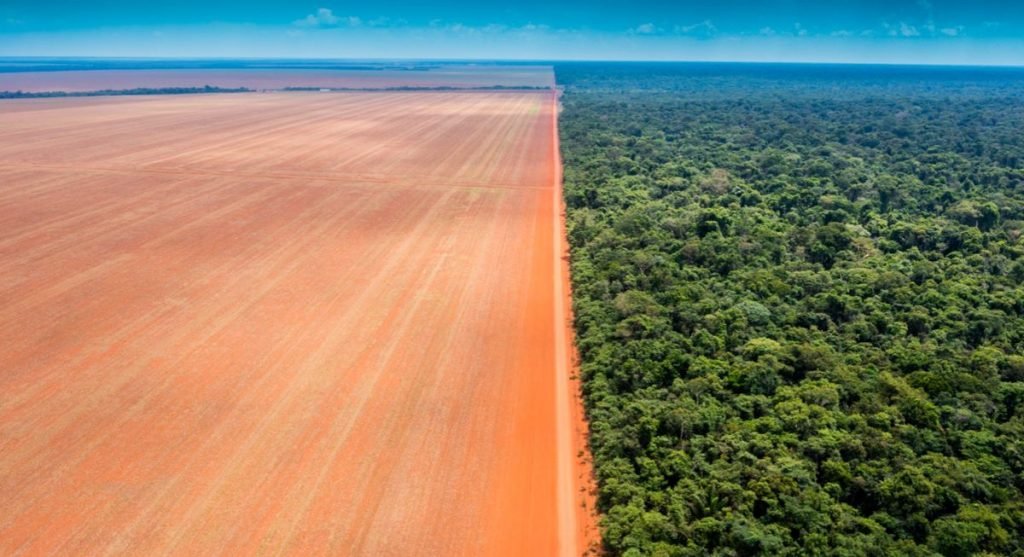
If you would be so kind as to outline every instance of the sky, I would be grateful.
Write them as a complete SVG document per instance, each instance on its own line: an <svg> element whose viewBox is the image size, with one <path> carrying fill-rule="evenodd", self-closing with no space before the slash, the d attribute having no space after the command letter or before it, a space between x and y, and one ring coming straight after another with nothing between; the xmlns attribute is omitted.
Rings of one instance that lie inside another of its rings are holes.
<svg viewBox="0 0 1024 557"><path fill-rule="evenodd" d="M670 3L645 0L523 0L498 4L477 0L379 0L372 2L249 0L151 0L147 2L108 0L0 0L0 56L232 57L432 59L637 60L835 62L994 65L1024 65L1024 0L678 0Z"/></svg>

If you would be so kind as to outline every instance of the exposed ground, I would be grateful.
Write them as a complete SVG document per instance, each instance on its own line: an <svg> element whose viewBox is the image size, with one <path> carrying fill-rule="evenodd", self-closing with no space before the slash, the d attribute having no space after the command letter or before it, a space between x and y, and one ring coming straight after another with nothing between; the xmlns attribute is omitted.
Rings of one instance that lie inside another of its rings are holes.
<svg viewBox="0 0 1024 557"><path fill-rule="evenodd" d="M580 467L565 473L567 456L577 468L578 437L565 447L566 427L581 422L555 394L567 395L567 347L555 348L567 309L558 305L560 249L552 97L549 93L294 93L30 100L0 102L0 481L0 554L70 553L185 554L543 555L580 553L586 537L568 536L581 522L565 506L580 508Z"/></svg>
<svg viewBox="0 0 1024 557"><path fill-rule="evenodd" d="M347 88L438 87L478 88L483 87L550 87L553 83L551 67L533 66L465 66L449 65L439 68L403 70L291 69L186 69L45 71L0 73L0 91L46 92L51 91L75 92L143 88L202 87L207 85L224 88L281 89L288 87Z"/></svg>

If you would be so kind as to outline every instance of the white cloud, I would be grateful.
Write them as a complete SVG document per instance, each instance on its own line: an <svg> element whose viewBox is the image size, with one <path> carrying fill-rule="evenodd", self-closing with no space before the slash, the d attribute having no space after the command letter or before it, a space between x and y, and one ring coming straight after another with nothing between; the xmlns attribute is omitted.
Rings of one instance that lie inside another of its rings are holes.
<svg viewBox="0 0 1024 557"><path fill-rule="evenodd" d="M641 24L628 30L628 34L639 35L651 35L667 33L671 33L679 35L688 35L700 37L709 37L717 33L717 28L710 21L706 20L701 22L689 25L676 25L667 30L650 22Z"/></svg>
<svg viewBox="0 0 1024 557"><path fill-rule="evenodd" d="M900 22L899 32L901 36L908 37L916 37L921 35L920 31L914 26L908 24L904 22Z"/></svg>
<svg viewBox="0 0 1024 557"><path fill-rule="evenodd" d="M773 36L777 33L776 32L772 27L766 26L767 27L763 27L759 30L759 34L765 36Z"/></svg>
<svg viewBox="0 0 1024 557"><path fill-rule="evenodd" d="M446 23L440 20L432 20L430 24L433 28L452 33L475 34L479 33L485 28L466 25L460 22Z"/></svg>
<svg viewBox="0 0 1024 557"><path fill-rule="evenodd" d="M891 37L903 37L905 38L920 37L922 32L915 26L902 21L897 25L892 25L888 23L884 23L883 25L887 33Z"/></svg>
<svg viewBox="0 0 1024 557"><path fill-rule="evenodd" d="M848 37L853 36L851 32L847 30L836 30L831 33L832 38L833 37Z"/></svg>
<svg viewBox="0 0 1024 557"><path fill-rule="evenodd" d="M966 30L965 26L961 25L938 27L932 20L928 20L923 23L909 23L905 21L901 21L897 24L893 24L888 22L882 22L881 27L881 33L887 36L897 38L928 38L943 37L950 38L963 36ZM872 36L870 29L861 33L864 36Z"/></svg>
<svg viewBox="0 0 1024 557"><path fill-rule="evenodd" d="M332 27L344 25L352 27L358 26L362 24L362 20L358 17L354 16L346 16L342 17L334 14L332 9L326 8L319 8L315 13L309 14L304 18L293 21L293 25L301 27Z"/></svg>
<svg viewBox="0 0 1024 557"><path fill-rule="evenodd" d="M328 26L338 24L339 18L333 14L333 10L326 8L319 8L316 13L307 15L305 18L295 21L294 24L302 26L314 27L319 26Z"/></svg>
<svg viewBox="0 0 1024 557"><path fill-rule="evenodd" d="M441 32L471 36L499 35L524 37L535 34L551 32L553 30L547 25L530 23L517 27L511 27L505 24L493 23L477 26L464 24L460 22L447 22L441 19L433 19L428 22L428 27L434 32Z"/></svg>
<svg viewBox="0 0 1024 557"><path fill-rule="evenodd" d="M680 26L676 26L674 30L676 34L692 35L702 37L710 37L716 34L718 30L716 26L709 20L704 20L704 21L690 25Z"/></svg>

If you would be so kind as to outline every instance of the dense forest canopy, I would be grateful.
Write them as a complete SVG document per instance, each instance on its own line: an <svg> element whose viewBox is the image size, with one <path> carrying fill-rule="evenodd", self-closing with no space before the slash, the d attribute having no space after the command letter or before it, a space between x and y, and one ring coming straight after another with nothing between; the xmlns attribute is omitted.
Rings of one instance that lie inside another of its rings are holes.
<svg viewBox="0 0 1024 557"><path fill-rule="evenodd" d="M561 128L576 325L606 546L613 555L922 555L1024 554L1024 108L1024 71L1005 69L688 65L564 64L555 69L564 92Z"/></svg>

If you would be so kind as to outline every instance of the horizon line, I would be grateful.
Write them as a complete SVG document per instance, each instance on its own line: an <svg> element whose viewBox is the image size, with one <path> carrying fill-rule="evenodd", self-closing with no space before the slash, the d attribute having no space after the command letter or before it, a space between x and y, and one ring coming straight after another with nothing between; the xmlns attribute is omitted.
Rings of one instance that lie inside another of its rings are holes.
<svg viewBox="0 0 1024 557"><path fill-rule="evenodd" d="M569 63L677 64L728 64L751 65L797 65L820 66L880 66L903 67L1024 69L1024 63L994 63L950 64L931 62L878 62L854 61L761 60L738 59L732 60L684 59L613 59L591 58L557 59L525 58L464 58L442 57L435 58L425 57L386 57L374 58L358 57L346 58L342 57L260 56L117 56L95 55L40 55L18 54L16 55L0 55L0 60L11 59L90 60L187 61L229 61L233 60L292 61L336 61L359 62L468 62L472 63L489 62L495 63L510 62L520 63L527 62L550 64Z"/></svg>

